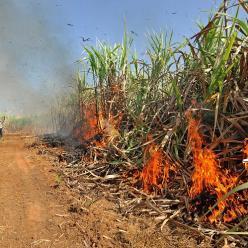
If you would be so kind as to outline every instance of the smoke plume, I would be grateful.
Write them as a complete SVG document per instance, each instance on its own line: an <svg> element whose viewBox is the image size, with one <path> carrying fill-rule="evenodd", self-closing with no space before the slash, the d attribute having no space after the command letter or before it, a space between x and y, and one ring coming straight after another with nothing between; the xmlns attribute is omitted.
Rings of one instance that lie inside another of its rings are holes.
<svg viewBox="0 0 248 248"><path fill-rule="evenodd" d="M70 52L62 38L64 30L60 30L60 27L53 20L53 12L48 8L44 8L44 6L49 6L49 4L44 5L43 2L27 0L23 1L15 0L1 0L0 3L0 95L0 112L20 114L33 114L43 111L48 108L50 100L62 89L66 88L72 77L72 66L73 62L70 58Z"/></svg>

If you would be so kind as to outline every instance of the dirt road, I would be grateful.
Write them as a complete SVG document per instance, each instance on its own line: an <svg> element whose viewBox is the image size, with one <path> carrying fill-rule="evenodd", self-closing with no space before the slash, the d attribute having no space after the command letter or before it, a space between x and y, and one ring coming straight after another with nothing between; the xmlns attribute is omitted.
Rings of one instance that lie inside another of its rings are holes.
<svg viewBox="0 0 248 248"><path fill-rule="evenodd" d="M45 247L82 247L73 240L65 236L61 228L61 225L67 213L65 208L58 200L50 185L54 184L54 177L49 174L50 166L47 161L37 156L31 151L24 148L24 137L17 135L6 135L0 142L0 248Z"/></svg>
<svg viewBox="0 0 248 248"><path fill-rule="evenodd" d="M79 195L63 185L62 181L58 184L56 189L52 186L56 185L56 173L51 171L56 171L56 166L52 167L53 156L37 155L38 150L26 148L24 144L28 141L30 144L30 139L20 135L6 135L0 142L0 248L24 248L28 247L51 248L92 248L146 248L197 247L210 247L203 243L199 245L196 237L186 230L182 228L165 226L162 233L152 218L146 218L135 216L123 216L118 210L120 205L107 200L107 197L99 195L98 192L89 192L89 195Z"/></svg>

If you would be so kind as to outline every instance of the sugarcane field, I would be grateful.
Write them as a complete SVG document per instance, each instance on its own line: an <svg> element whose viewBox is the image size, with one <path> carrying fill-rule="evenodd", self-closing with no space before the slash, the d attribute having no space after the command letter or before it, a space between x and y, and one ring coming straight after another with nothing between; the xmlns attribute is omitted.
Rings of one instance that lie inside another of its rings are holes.
<svg viewBox="0 0 248 248"><path fill-rule="evenodd" d="M162 0L108 1L94 0L0 0L0 119L0 248L207 248L248 248L248 0L192 0L184 1Z"/></svg>

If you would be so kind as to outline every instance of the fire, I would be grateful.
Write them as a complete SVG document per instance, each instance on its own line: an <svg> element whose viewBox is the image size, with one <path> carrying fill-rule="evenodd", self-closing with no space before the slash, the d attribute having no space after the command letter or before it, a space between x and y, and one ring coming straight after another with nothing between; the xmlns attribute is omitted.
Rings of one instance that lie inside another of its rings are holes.
<svg viewBox="0 0 248 248"><path fill-rule="evenodd" d="M94 136L102 132L101 127L99 124L102 122L102 116L101 112L97 114L99 115L97 119L97 117L96 110L94 105L90 105L85 107L84 115L85 115L84 121L85 121L83 133L83 139L86 140L92 139Z"/></svg>
<svg viewBox="0 0 248 248"><path fill-rule="evenodd" d="M246 139L245 142L243 152L245 158L244 159L244 165L247 172L248 170L248 139Z"/></svg>
<svg viewBox="0 0 248 248"><path fill-rule="evenodd" d="M74 130L74 135L79 141L84 142L89 142L94 144L98 146L104 146L104 145L102 141L102 135L103 131L101 127L102 120L103 120L101 111L97 115L97 113L95 104L89 104L85 106L84 107L82 111L83 115L83 119Z"/></svg>
<svg viewBox="0 0 248 248"><path fill-rule="evenodd" d="M238 177L236 176L231 176L228 170L225 171L221 170L216 154L210 149L203 147L204 140L199 131L200 127L200 120L192 118L192 114L189 110L186 115L189 121L188 126L188 134L189 144L191 148L193 155L194 170L192 176L192 185L190 189L189 194L192 199L201 194L204 190L208 191L211 195L215 195L218 201L236 185ZM220 216L223 212L223 221L228 222L247 212L243 205L239 203L235 196L236 195L232 195L225 200L219 202L216 208L208 218L211 223L217 222L220 218Z"/></svg>
<svg viewBox="0 0 248 248"><path fill-rule="evenodd" d="M143 190L147 193L151 193L154 191L158 190L160 191L164 189L169 179L169 173L171 170L175 171L175 168L167 156L159 146L153 142L151 142L146 148L144 152L144 157L146 160L143 169L139 174L138 177L140 181L141 179L143 186ZM148 140L152 140L152 135L148 135Z"/></svg>
<svg viewBox="0 0 248 248"><path fill-rule="evenodd" d="M116 139L119 135L118 129L121 121L122 116L120 113L116 118L110 114L108 118L104 118L101 110L97 113L95 104L90 104L85 106L84 105L83 114L84 117L82 122L79 127L74 130L74 136L82 142L89 142L98 147L105 147Z"/></svg>

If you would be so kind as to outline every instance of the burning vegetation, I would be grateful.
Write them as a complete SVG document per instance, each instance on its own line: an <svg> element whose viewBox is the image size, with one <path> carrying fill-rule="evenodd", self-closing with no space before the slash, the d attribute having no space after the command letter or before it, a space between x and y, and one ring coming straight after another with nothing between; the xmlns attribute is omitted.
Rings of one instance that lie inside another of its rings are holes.
<svg viewBox="0 0 248 248"><path fill-rule="evenodd" d="M121 115L115 117L110 114L105 119L103 112L98 110L95 104L84 105L83 113L83 117L81 122L77 126L74 130L74 137L82 142L90 143L98 147L105 147L115 140L119 136L118 127L121 119Z"/></svg>
<svg viewBox="0 0 248 248"><path fill-rule="evenodd" d="M74 130L74 136L83 143L88 144L88 150L98 151L94 157L94 170L89 176L109 178L118 186L118 190L122 189L124 183L130 183L130 192L123 195L133 196L133 186L145 192L139 199L148 194L156 203L153 209L159 209L158 213L168 217L165 222L174 218L187 224L196 225L200 219L202 225L219 227L217 234L228 229L232 225L238 225L236 230L242 232L248 224L244 216L247 215L247 190L244 186L248 179L248 146L246 138L248 137L248 74L247 39L248 35L247 22L238 16L234 18L227 15L228 1L224 1L216 14L212 18L209 23L185 44L175 48L170 35L158 34L151 36L146 60L139 59L130 53L131 47L127 34L124 35L123 43L111 46L101 42L96 48L85 47L86 57L83 62L88 71L93 82L87 82L87 72L83 73L78 81L79 92L76 99L80 102L77 106L82 115ZM231 8L240 8L247 13L248 7L242 0ZM173 202L173 209L163 208L165 204L159 204L163 201ZM177 207L180 211L168 216ZM242 190L234 190L241 185ZM130 204L138 201L131 199ZM123 175L128 175L129 181ZM191 218L193 215L200 218Z"/></svg>
<svg viewBox="0 0 248 248"><path fill-rule="evenodd" d="M143 190L147 193L151 193L155 192L161 194L166 187L168 182L170 178L170 172L175 171L175 167L169 158L161 148L152 141L153 140L151 135L148 135L148 141L149 143L144 150L143 160L144 164L142 171L135 175L137 181L141 180L143 186Z"/></svg>
<svg viewBox="0 0 248 248"><path fill-rule="evenodd" d="M246 139L245 142L243 151L244 157L243 163L247 172L248 172L248 139Z"/></svg>
<svg viewBox="0 0 248 248"><path fill-rule="evenodd" d="M190 147L193 155L193 159L194 169L191 179L192 179L192 183L189 194L191 198L195 198L202 194L207 192L211 195L215 196L218 203L217 206L207 218L211 223L216 222L221 218L223 218L224 222L229 222L238 217L243 215L247 213L247 209L244 207L243 203L245 198L237 195L232 195L225 200L221 199L232 189L237 185L238 180L238 176L233 175L228 169L224 170L220 167L220 163L214 151L209 148L203 146L204 141L202 136L200 133L200 120L192 117L192 112L188 110L187 115L189 124L188 125L188 138ZM197 204L204 204L208 205L207 199L204 199L205 203L201 202L195 201L196 207L193 209L197 209Z"/></svg>

